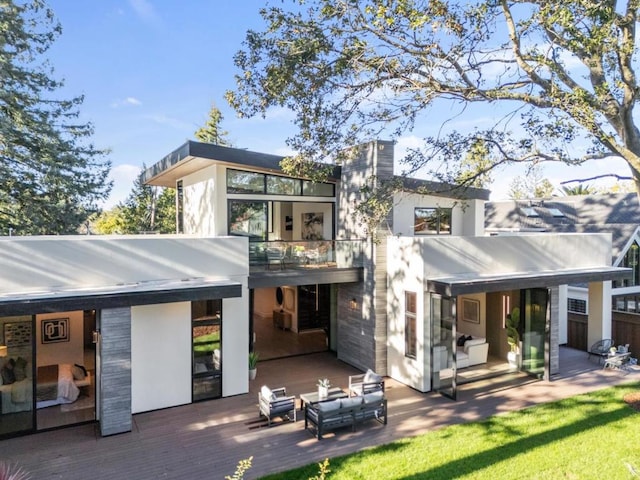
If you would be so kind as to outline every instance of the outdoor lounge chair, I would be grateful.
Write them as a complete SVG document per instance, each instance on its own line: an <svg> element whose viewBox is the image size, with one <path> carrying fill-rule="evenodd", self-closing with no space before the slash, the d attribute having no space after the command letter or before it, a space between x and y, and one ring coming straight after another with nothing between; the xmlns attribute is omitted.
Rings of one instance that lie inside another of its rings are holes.
<svg viewBox="0 0 640 480"><path fill-rule="evenodd" d="M296 421L296 413L295 396L287 396L285 387L273 389L263 385L258 395L259 401L259 417L265 416L268 420L268 426L271 426L271 420L276 417L282 418L287 417Z"/></svg>
<svg viewBox="0 0 640 480"><path fill-rule="evenodd" d="M603 339L593 344L587 353L589 354L588 359L593 355L598 357L599 361L606 359L608 355L610 350L614 345L614 341L611 339Z"/></svg>
<svg viewBox="0 0 640 480"><path fill-rule="evenodd" d="M349 376L349 396L357 396L369 394L375 392L384 392L385 387L383 377L369 369L365 374L362 374Z"/></svg>

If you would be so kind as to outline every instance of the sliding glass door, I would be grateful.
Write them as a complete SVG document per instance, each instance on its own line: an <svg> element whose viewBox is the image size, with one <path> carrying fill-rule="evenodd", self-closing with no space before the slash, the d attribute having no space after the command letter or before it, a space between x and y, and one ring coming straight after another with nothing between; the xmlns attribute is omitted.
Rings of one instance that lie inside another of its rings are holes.
<svg viewBox="0 0 640 480"><path fill-rule="evenodd" d="M456 399L456 347L455 302L450 298L432 294L431 299L431 308L432 330L431 334L432 344L431 354L432 390L437 391L448 398Z"/></svg>
<svg viewBox="0 0 640 480"><path fill-rule="evenodd" d="M545 359L545 353L548 347L548 334L549 330L548 325L548 289L527 289L521 291L523 319L522 330L522 370L536 377L540 378L545 375L545 368L549 368Z"/></svg>
<svg viewBox="0 0 640 480"><path fill-rule="evenodd" d="M221 300L192 301L192 364L193 368L192 375L192 401L197 401L218 398L222 397L222 356L221 351L222 339Z"/></svg>

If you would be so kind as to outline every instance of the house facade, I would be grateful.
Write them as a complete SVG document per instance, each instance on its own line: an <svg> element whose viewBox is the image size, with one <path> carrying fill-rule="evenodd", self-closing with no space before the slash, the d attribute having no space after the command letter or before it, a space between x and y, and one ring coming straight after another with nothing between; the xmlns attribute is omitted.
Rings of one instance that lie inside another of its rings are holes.
<svg viewBox="0 0 640 480"><path fill-rule="evenodd" d="M611 281L629 277L630 269L611 267L611 238L608 234L539 235L527 237L488 237L484 228L486 190L457 191L453 186L412 179L396 179L402 186L392 199L387 217L374 239L355 209L364 198L363 187L376 188L380 179L393 179L393 142L373 141L361 146L321 184L285 175L279 166L281 157L189 141L143 173L146 184L176 187L178 234L169 236L2 238L0 316L4 365L22 374L2 386L2 436L27 433L78 421L78 405L89 398L89 421L98 421L103 436L129 431L135 413L249 392L247 350L257 351L263 359L329 350L343 361L363 370L370 368L422 391L438 391L455 399L458 381L475 368L507 363L509 348L507 320L518 317L518 360L513 367L547 379L558 369L560 290L570 283L588 284L590 338L606 338L611 328ZM66 365L73 374L70 382L81 391L88 382L95 395L66 396L75 387L61 382ZM51 401L43 396L57 384L57 393ZM63 420L70 410L75 420Z"/></svg>
<svg viewBox="0 0 640 480"><path fill-rule="evenodd" d="M631 268L633 273L629 278L613 281L611 290L613 315L614 319L633 319L640 311L640 263L637 258L640 247L640 206L637 193L612 193L601 195L588 195L557 197L546 199L537 198L517 201L488 202L486 209L486 231L492 235L506 235L538 233L606 233L612 236L611 262L613 266ZM562 304L567 306L560 313L560 343L585 349L587 341L581 326L589 312L588 288L583 284L571 284L561 289ZM614 335L618 343L634 343L636 351L640 346L640 329L620 327L619 338ZM636 329L639 333L633 334Z"/></svg>

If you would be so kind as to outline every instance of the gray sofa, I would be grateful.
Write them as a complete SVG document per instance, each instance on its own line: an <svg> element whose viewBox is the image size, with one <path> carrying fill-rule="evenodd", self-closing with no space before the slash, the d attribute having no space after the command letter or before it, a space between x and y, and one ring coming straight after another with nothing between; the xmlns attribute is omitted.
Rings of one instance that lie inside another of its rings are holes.
<svg viewBox="0 0 640 480"><path fill-rule="evenodd" d="M305 405L305 429L310 429L319 441L327 431L342 427L350 426L355 432L356 424L370 420L375 420L384 425L387 425L387 401L382 391L378 391L360 396L349 397L335 400Z"/></svg>

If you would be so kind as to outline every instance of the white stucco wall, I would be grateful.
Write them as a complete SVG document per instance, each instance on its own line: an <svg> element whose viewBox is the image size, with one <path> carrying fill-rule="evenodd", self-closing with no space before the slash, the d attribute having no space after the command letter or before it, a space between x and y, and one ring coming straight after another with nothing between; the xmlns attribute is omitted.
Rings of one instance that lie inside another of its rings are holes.
<svg viewBox="0 0 640 480"><path fill-rule="evenodd" d="M471 236L484 234L484 202L479 200L472 200L464 201L430 195L421 195L413 193L404 192L394 195L393 222L393 231L394 235L414 236L414 208L452 208L452 236Z"/></svg>
<svg viewBox="0 0 640 480"><path fill-rule="evenodd" d="M132 413L137 413L191 403L191 302L186 302L158 305L134 306L131 310L131 341Z"/></svg>
<svg viewBox="0 0 640 480"><path fill-rule="evenodd" d="M460 237L452 236L430 237L401 237L391 236L387 238L388 272L388 374L393 378L421 391L430 391L430 329L429 294L425 295L427 279L468 273L483 274L509 273L609 266L611 261L611 236L607 234L570 234L560 235L543 234L539 235L500 237ZM406 290L418 292L418 335L424 342L415 360L404 356L404 294ZM464 297L480 300L480 324L457 320L458 330L469 335L486 337L486 295L482 293L458 297L458 302ZM599 305L598 312L604 315L606 308Z"/></svg>
<svg viewBox="0 0 640 480"><path fill-rule="evenodd" d="M418 248L408 242L399 242L395 248L389 247L387 251L388 259L388 267L387 312L388 316L387 329L387 375L422 392L430 390L430 374L428 368L430 364L430 339L429 322L425 320L429 317L429 311L425 306L424 271L422 259ZM417 334L418 342L416 359L405 357L405 292L415 292L417 304Z"/></svg>
<svg viewBox="0 0 640 480"><path fill-rule="evenodd" d="M183 210L184 234L198 234L204 236L226 235L226 212L222 217L217 206L221 203L225 205L226 185L222 191L219 185L221 176L225 177L221 167L213 165L211 167L205 168L183 178Z"/></svg>
<svg viewBox="0 0 640 480"><path fill-rule="evenodd" d="M52 236L30 237L0 237L0 265L6 274L0 276L0 295L66 289L79 290L89 288L141 282L179 280L187 278L234 279L245 282L249 272L247 239L239 237L229 237L203 238L180 235L133 235L129 236Z"/></svg>

